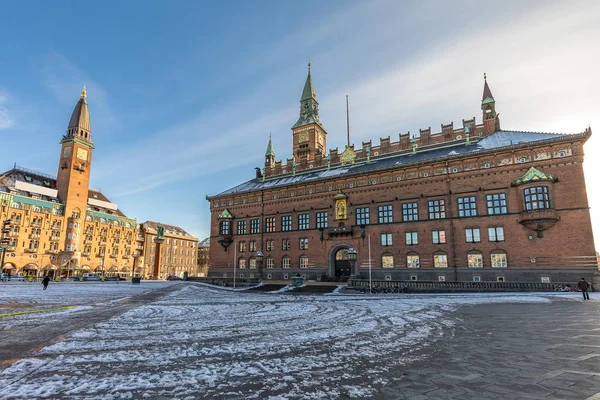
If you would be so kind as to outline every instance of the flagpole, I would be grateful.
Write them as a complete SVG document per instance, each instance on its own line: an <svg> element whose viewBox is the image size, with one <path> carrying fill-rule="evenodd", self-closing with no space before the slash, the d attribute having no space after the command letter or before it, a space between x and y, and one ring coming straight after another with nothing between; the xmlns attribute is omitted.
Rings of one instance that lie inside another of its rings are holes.
<svg viewBox="0 0 600 400"><path fill-rule="evenodd" d="M234 258L233 263L234 261L234 269L233 286L235 289L236 285L236 276L237 254L237 248L234 244Z"/></svg>
<svg viewBox="0 0 600 400"><path fill-rule="evenodd" d="M371 237L369 233L368 240L368 244L369 262L369 285L370 293L372 293L372 283L371 264Z"/></svg>

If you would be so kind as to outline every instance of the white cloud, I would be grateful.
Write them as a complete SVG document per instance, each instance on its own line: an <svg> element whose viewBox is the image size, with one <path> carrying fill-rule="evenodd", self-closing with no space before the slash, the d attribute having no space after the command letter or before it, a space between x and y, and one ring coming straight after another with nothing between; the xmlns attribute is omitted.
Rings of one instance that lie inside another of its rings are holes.
<svg viewBox="0 0 600 400"><path fill-rule="evenodd" d="M11 128L14 124L14 119L8 108L5 104L8 103L8 95L0 90L0 130Z"/></svg>

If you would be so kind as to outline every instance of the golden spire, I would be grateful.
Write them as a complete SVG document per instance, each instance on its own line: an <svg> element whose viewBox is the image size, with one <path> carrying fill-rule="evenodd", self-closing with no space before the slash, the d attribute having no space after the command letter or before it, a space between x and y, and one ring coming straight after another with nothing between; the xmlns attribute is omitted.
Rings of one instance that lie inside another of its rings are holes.
<svg viewBox="0 0 600 400"><path fill-rule="evenodd" d="M81 93L81 98L85 100L87 96L86 91L86 87L84 83L83 89Z"/></svg>

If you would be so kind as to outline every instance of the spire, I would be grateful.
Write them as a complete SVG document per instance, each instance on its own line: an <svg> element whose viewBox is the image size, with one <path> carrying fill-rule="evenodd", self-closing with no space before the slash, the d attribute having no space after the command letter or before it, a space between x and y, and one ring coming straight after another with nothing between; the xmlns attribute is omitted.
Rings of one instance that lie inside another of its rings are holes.
<svg viewBox="0 0 600 400"><path fill-rule="evenodd" d="M86 140L91 142L91 131L90 118L87 101L87 94L86 87L84 86L79 100L75 106L69 122L65 139L69 139L76 138Z"/></svg>
<svg viewBox="0 0 600 400"><path fill-rule="evenodd" d="M311 77L311 63L309 59L308 68L308 72L300 102L300 116L298 120L292 128L294 128L312 123L321 124L318 112L318 104L317 95Z"/></svg>
<svg viewBox="0 0 600 400"><path fill-rule="evenodd" d="M313 99L318 102L316 92L313 85L311 75L310 69L311 67L310 59L309 58L308 69L308 73L304 88L302 93L301 102L307 100Z"/></svg>
<svg viewBox="0 0 600 400"><path fill-rule="evenodd" d="M485 73L484 74L484 87L482 99L482 104L484 104L495 101L487 82L487 77Z"/></svg>
<svg viewBox="0 0 600 400"><path fill-rule="evenodd" d="M270 135L268 145L267 147L265 156L270 156L275 157L275 153L272 144L271 133Z"/></svg>

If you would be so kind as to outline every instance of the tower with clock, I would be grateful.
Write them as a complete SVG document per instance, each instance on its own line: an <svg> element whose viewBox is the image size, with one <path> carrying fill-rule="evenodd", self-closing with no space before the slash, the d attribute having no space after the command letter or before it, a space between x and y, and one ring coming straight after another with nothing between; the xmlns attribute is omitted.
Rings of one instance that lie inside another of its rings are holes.
<svg viewBox="0 0 600 400"><path fill-rule="evenodd" d="M319 117L318 102L316 93L312 81L309 61L308 68L308 73L300 102L300 113L299 118L292 128L293 138L293 154L296 159L300 160L304 159L308 160L312 160L318 155L325 156L326 152L326 136L327 134L322 125Z"/></svg>

